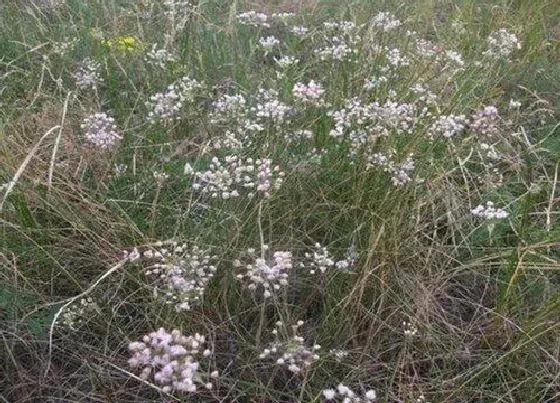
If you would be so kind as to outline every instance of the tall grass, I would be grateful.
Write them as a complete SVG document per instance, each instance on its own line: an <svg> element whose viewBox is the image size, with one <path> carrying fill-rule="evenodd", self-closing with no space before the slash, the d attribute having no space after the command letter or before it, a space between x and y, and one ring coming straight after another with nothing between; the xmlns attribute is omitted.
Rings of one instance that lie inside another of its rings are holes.
<svg viewBox="0 0 560 403"><path fill-rule="evenodd" d="M194 3L103 0L61 2L22 0L0 4L0 150L1 214L0 323L0 401L146 401L301 402L324 401L332 390L342 402L345 385L357 394L354 400L396 402L554 402L560 398L558 163L559 6L550 0L524 1L314 2L259 2L204 0ZM206 337L196 393L183 393L150 375L142 379L140 366L130 365L135 341L160 328ZM521 46L499 56L490 52L488 38L503 28L516 35ZM113 118L118 137L99 147L108 120L89 130L84 119L100 111ZM229 165L235 155L240 180L219 188L215 169ZM157 92L172 104L180 98L183 103L164 117L155 108ZM97 62L98 85L81 85L77 77ZM251 25L241 14L254 9L268 17ZM490 203L504 214L499 218L476 214ZM392 13L401 25L381 21L378 12ZM149 51L166 50L167 60L149 59ZM260 39L273 35L280 43L265 49ZM194 287L167 283L195 279ZM291 30L301 25L309 30L303 37ZM228 96L245 100L236 110ZM353 22L333 28L323 22ZM292 64L280 59L286 55L298 60ZM319 90L305 87L312 81L320 84Z"/></svg>

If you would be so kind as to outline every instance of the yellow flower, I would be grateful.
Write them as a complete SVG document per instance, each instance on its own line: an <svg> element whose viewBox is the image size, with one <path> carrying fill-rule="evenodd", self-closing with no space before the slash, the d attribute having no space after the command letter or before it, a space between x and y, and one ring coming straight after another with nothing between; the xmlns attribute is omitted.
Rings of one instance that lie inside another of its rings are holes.
<svg viewBox="0 0 560 403"><path fill-rule="evenodd" d="M117 49L121 51L133 51L140 46L137 40L134 36L123 36L116 39L117 47L116 45Z"/></svg>
<svg viewBox="0 0 560 403"><path fill-rule="evenodd" d="M101 44L109 48L114 48L119 51L124 52L132 52L141 48L141 43L133 36L128 35L110 39L102 39Z"/></svg>

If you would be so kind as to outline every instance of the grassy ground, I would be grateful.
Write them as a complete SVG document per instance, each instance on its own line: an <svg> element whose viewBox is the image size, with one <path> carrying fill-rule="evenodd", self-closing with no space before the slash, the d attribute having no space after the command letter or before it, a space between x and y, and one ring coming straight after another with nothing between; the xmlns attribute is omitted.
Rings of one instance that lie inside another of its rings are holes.
<svg viewBox="0 0 560 403"><path fill-rule="evenodd" d="M0 400L8 402L102 401L299 402L324 401L332 388L336 401L343 401L344 385L356 393L352 401L394 402L554 402L560 400L560 236L558 183L560 142L560 7L554 0L516 1L260 1L201 0L195 5L126 0L58 1L19 0L0 3L0 205L2 230L0 256ZM196 392L186 393L151 373L142 378L142 365L130 360L129 344L160 328L204 335L206 354L189 354L201 365L194 376ZM100 111L113 118L118 137L102 148L98 140L112 125L98 116L94 129L83 120ZM520 42L493 46L487 41L503 28ZM266 23L244 24L240 14L253 9L267 14ZM483 217L473 211L489 202L502 214ZM391 13L403 24L375 23L382 10ZM168 91L169 118L153 106ZM267 50L259 41L271 35L279 40ZM148 57L149 51L163 49L169 60ZM228 169L230 177L208 174L219 165ZM305 36L292 32L295 25L309 28ZM322 85L316 90L300 87L313 81ZM238 183L226 181L244 169ZM237 172L229 164L232 156L238 157ZM83 73L97 62L96 75ZM282 67L283 56L298 60ZM352 23L328 27L327 21Z"/></svg>

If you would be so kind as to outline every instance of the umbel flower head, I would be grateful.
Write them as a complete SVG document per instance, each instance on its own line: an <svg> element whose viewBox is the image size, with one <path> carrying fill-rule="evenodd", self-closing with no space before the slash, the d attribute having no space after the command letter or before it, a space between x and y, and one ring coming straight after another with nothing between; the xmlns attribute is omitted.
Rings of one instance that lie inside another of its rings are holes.
<svg viewBox="0 0 560 403"><path fill-rule="evenodd" d="M209 250L204 250L195 245L189 248L186 244L157 242L155 248L146 250L142 254L143 262L149 262L144 272L148 276L153 276L157 278L154 287L154 295L167 304L173 305L177 312L188 311L201 302L203 296L210 281L218 269L211 263L216 257L210 255ZM130 252L125 252L125 258L133 262L141 258L140 254L136 248Z"/></svg>
<svg viewBox="0 0 560 403"><path fill-rule="evenodd" d="M375 390L367 390L362 396L352 390L348 387L341 383L334 389L326 389L322 391L323 396L326 401L340 401L344 403L372 403L377 399L377 395Z"/></svg>
<svg viewBox="0 0 560 403"><path fill-rule="evenodd" d="M96 90L99 84L103 82L99 72L100 68L100 63L90 58L85 58L81 63L73 75L76 81L76 86L81 89L91 89Z"/></svg>
<svg viewBox="0 0 560 403"><path fill-rule="evenodd" d="M272 332L276 340L270 344L259 356L260 359L267 359L271 358L276 360L276 364L281 367L286 367L291 373L299 373L306 370L316 361L320 359L317 351L321 349L320 345L316 344L310 347L306 346L304 337L298 334L298 329L305 323L299 320L296 325L291 326L291 335L283 322L278 321L275 328Z"/></svg>
<svg viewBox="0 0 560 403"><path fill-rule="evenodd" d="M115 145L116 142L121 138L114 123L114 119L103 112L99 112L84 118L81 128L85 131L85 136L88 141L101 148L107 148Z"/></svg>
<svg viewBox="0 0 560 403"><path fill-rule="evenodd" d="M213 385L211 379L218 377L218 371L203 371L200 360L210 358L212 354L210 350L204 349L205 337L197 333L192 336L186 336L176 329L171 331L161 328L156 331L144 336L141 341L131 342L128 347L132 355L128 362L129 366L134 370L139 370L141 379L145 380L152 379L155 384L160 385L165 392L197 392L197 383L208 389L212 389Z"/></svg>
<svg viewBox="0 0 560 403"><path fill-rule="evenodd" d="M198 90L204 88L204 83L198 81L187 76L185 76L180 79L170 84L164 92L159 92L152 96L145 104L149 110L148 115L148 120L152 123L159 121L170 121L177 120L181 118L180 114L184 106L194 100Z"/></svg>
<svg viewBox="0 0 560 403"><path fill-rule="evenodd" d="M213 157L209 165L209 169L205 171L197 171L193 172L194 179L193 190L209 195L213 198L231 199L244 195L250 198L259 195L268 198L273 190L277 190L281 187L284 178L284 174L278 166L273 166L271 160L264 158L260 159L246 158L241 158L235 155L231 155L221 159L217 157Z"/></svg>
<svg viewBox="0 0 560 403"><path fill-rule="evenodd" d="M484 54L492 58L499 59L497 58L507 57L516 50L521 49L521 45L516 35L512 32L505 28L502 28L497 31L490 34L487 40L488 44L488 50Z"/></svg>
<svg viewBox="0 0 560 403"><path fill-rule="evenodd" d="M472 215L478 218L488 220L499 219L503 219L507 218L509 214L506 210L499 208L494 207L494 202L488 201L485 206L479 205L471 211Z"/></svg>
<svg viewBox="0 0 560 403"><path fill-rule="evenodd" d="M239 280L244 280L248 283L246 287L252 290L262 289L265 298L269 298L275 292L288 284L288 271L293 268L292 260L292 256L291 252L283 251L276 251L273 255L273 259L269 261L261 257L255 257L254 262L246 265L246 273L236 275ZM241 267L241 261L236 261L234 266ZM254 249L249 249L249 255L254 255Z"/></svg>

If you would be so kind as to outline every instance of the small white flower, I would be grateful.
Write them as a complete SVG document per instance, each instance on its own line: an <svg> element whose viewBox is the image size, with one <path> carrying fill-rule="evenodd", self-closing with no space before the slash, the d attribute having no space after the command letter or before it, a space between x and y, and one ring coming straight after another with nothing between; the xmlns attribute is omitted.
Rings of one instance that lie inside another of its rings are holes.
<svg viewBox="0 0 560 403"><path fill-rule="evenodd" d="M280 42L275 36L271 35L269 36L260 38L259 41L260 44L265 51L267 53L280 44Z"/></svg>
<svg viewBox="0 0 560 403"><path fill-rule="evenodd" d="M189 175L193 174L194 170L190 163L187 162L184 167L184 173L185 175Z"/></svg>
<svg viewBox="0 0 560 403"><path fill-rule="evenodd" d="M136 260L140 258L140 255L137 248L135 247L131 252L125 251L124 252L124 258L131 262Z"/></svg>
<svg viewBox="0 0 560 403"><path fill-rule="evenodd" d="M521 106L522 105L520 101L512 99L511 99L509 103L509 109L519 109Z"/></svg>
<svg viewBox="0 0 560 403"><path fill-rule="evenodd" d="M166 63L176 61L175 56L171 53L167 52L164 48L158 49L157 44L153 44L150 51L147 52L146 57L146 61L151 64L159 68L164 69Z"/></svg>
<svg viewBox="0 0 560 403"><path fill-rule="evenodd" d="M323 98L325 91L322 87L321 83L312 80L306 84L299 82L296 83L293 88L292 93L295 99L305 103L311 104L317 107L327 106Z"/></svg>
<svg viewBox="0 0 560 403"><path fill-rule="evenodd" d="M74 50L75 46L78 42L78 38L74 37L70 39L66 38L65 37L65 41L61 42L53 42L52 44L53 48L53 53L63 56L68 53Z"/></svg>
<svg viewBox="0 0 560 403"><path fill-rule="evenodd" d="M456 64L460 67L464 66L464 61L462 55L456 51L448 50L445 53L446 58Z"/></svg>
<svg viewBox="0 0 560 403"><path fill-rule="evenodd" d="M398 27L403 24L393 15L388 12L380 12L374 17L372 21L374 25L382 29L387 32Z"/></svg>
<svg viewBox="0 0 560 403"><path fill-rule="evenodd" d="M288 67L296 64L299 63L299 59L297 59L291 56L283 55L280 59L276 58L274 58L275 62L277 63L280 68L285 69Z"/></svg>
<svg viewBox="0 0 560 403"><path fill-rule="evenodd" d="M323 390L322 393L325 399L328 400L332 400L334 399L336 395L336 391L332 389L325 389L327 390Z"/></svg>
<svg viewBox="0 0 560 403"><path fill-rule="evenodd" d="M301 38L305 38L305 37L309 36L309 30L307 27L299 25L300 26L293 26L291 30L292 33L297 36Z"/></svg>
<svg viewBox="0 0 560 403"><path fill-rule="evenodd" d="M405 330L403 332L406 337L413 337L417 335L418 334L418 330L416 326L415 326L411 323L405 321L404 320L403 325L405 328Z"/></svg>
<svg viewBox="0 0 560 403"><path fill-rule="evenodd" d="M255 11L248 11L238 15L237 18L240 24L253 26L270 27L268 20L268 16L263 13L259 13Z"/></svg>
<svg viewBox="0 0 560 403"><path fill-rule="evenodd" d="M499 208L494 208L494 202L488 201L485 206L479 205L474 209L471 212L474 216L480 218L488 220L497 219L503 219L507 218L509 214L506 210Z"/></svg>

